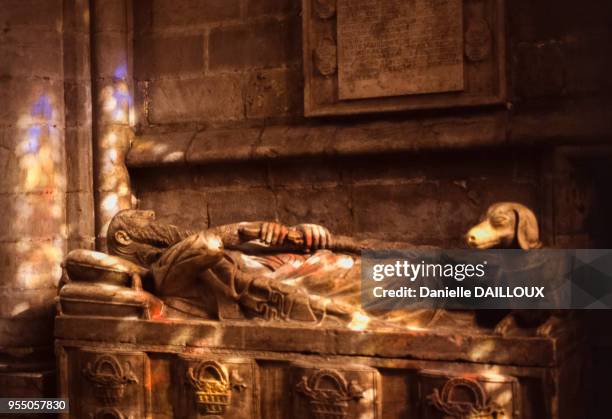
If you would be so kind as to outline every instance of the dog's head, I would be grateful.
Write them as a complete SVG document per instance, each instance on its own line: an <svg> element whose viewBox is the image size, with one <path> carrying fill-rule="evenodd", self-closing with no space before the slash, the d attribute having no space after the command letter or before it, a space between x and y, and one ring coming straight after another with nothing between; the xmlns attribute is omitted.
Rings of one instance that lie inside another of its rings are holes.
<svg viewBox="0 0 612 419"><path fill-rule="evenodd" d="M483 221L479 224L470 229L466 236L467 244L471 247L480 249L499 248L506 248L519 247L523 249L533 249L541 247L541 243L539 239L538 223L534 213L528 208L521 204L510 202L496 203L489 207Z"/></svg>

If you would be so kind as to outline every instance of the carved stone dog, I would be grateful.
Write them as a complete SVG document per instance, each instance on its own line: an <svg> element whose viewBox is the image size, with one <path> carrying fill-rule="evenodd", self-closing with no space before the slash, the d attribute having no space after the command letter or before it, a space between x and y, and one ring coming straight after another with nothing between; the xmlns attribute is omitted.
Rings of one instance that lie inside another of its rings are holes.
<svg viewBox="0 0 612 419"><path fill-rule="evenodd" d="M526 250L540 248L542 245L539 239L539 233L537 220L533 212L528 208L522 204L511 202L503 202L494 204L488 208L483 221L479 224L470 229L466 236L467 244L471 247L480 249L499 248L520 248Z"/></svg>
<svg viewBox="0 0 612 419"><path fill-rule="evenodd" d="M465 237L468 246L479 249L502 248L518 248L526 250L542 248L542 244L539 239L539 232L537 219L532 211L522 204L513 202L500 202L490 206L481 222L469 230ZM556 312L529 310L503 310L499 312L492 310L488 314L502 314L502 318L496 323L495 332L501 335L505 335L517 330L519 323L528 327L537 327L537 334L541 336L547 336L551 334L554 328L558 327L560 322Z"/></svg>

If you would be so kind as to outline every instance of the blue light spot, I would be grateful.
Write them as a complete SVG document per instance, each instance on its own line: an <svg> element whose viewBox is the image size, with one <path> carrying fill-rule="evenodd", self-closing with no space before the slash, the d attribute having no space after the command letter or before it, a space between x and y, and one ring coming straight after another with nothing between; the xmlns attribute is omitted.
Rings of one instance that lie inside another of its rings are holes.
<svg viewBox="0 0 612 419"><path fill-rule="evenodd" d="M40 144L41 126L35 125L28 129L28 134L27 132L28 137L25 148L26 153L34 153L38 152Z"/></svg>
<svg viewBox="0 0 612 419"><path fill-rule="evenodd" d="M121 101L125 101L129 99L129 94L126 92L121 91L119 90L115 90L115 91L113 94L116 100Z"/></svg>
<svg viewBox="0 0 612 419"><path fill-rule="evenodd" d="M116 68L114 72L114 77L118 79L126 79L127 77L127 66L126 64L122 64L117 67Z"/></svg>
<svg viewBox="0 0 612 419"><path fill-rule="evenodd" d="M46 95L42 95L34 104L32 108L32 116L45 118L49 120L52 116L53 109L49 99Z"/></svg>

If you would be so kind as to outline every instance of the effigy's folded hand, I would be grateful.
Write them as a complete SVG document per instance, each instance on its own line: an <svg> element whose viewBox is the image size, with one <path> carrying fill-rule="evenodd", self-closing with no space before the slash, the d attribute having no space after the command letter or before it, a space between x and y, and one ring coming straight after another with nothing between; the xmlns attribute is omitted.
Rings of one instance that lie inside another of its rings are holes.
<svg viewBox="0 0 612 419"><path fill-rule="evenodd" d="M283 244L290 230L284 225L280 223L272 222L263 222L260 228L259 239L268 245L273 246L279 246Z"/></svg>
<svg viewBox="0 0 612 419"><path fill-rule="evenodd" d="M331 234L327 228L316 224L299 224L289 228L280 223L274 222L246 222L240 224L238 232L243 240L259 240L267 245L279 247L284 246L293 250L302 250L306 252L312 252L322 249L332 249L335 244Z"/></svg>
<svg viewBox="0 0 612 419"><path fill-rule="evenodd" d="M290 228L289 235L293 232L298 232L302 235L301 239L302 243L300 243L306 251L312 251L322 249L328 249L332 248L332 236L329 230L322 226L315 224L310 224L299 224Z"/></svg>

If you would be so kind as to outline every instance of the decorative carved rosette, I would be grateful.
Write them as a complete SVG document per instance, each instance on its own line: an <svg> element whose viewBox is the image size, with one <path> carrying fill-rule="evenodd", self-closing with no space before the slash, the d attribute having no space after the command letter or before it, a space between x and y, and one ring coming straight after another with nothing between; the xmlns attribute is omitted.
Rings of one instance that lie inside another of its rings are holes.
<svg viewBox="0 0 612 419"><path fill-rule="evenodd" d="M223 415L230 403L231 399L231 386L227 370L224 366L215 361L201 361L195 368L190 367L187 372L188 381L194 389L197 407L200 413L204 415Z"/></svg>
<svg viewBox="0 0 612 419"><path fill-rule="evenodd" d="M296 386L297 390L308 398L311 408L311 413L314 419L346 419L348 414L348 402L363 397L363 391L359 385L354 381L348 384L345 378L339 372L332 370L319 370L309 377L303 376L301 380Z"/></svg>
<svg viewBox="0 0 612 419"><path fill-rule="evenodd" d="M313 58L315 69L323 76L328 77L336 73L337 69L337 49L336 44L331 38L325 38L313 52Z"/></svg>
<svg viewBox="0 0 612 419"><path fill-rule="evenodd" d="M504 410L497 404L488 400L486 392L482 385L476 380L465 378L452 378L445 383L441 391L434 389L433 393L428 397L430 404L450 418L461 419L499 419L504 416ZM455 393L460 387L468 390L472 397L472 401L459 401L454 398Z"/></svg>
<svg viewBox="0 0 612 419"><path fill-rule="evenodd" d="M131 372L129 363L125 364L125 371L115 356L109 355L101 355L96 359L94 363L88 363L86 368L83 369L83 374L93 385L95 389L95 395L101 402L108 406L115 405L121 401L124 395L126 385L133 383L139 383L135 375Z"/></svg>

